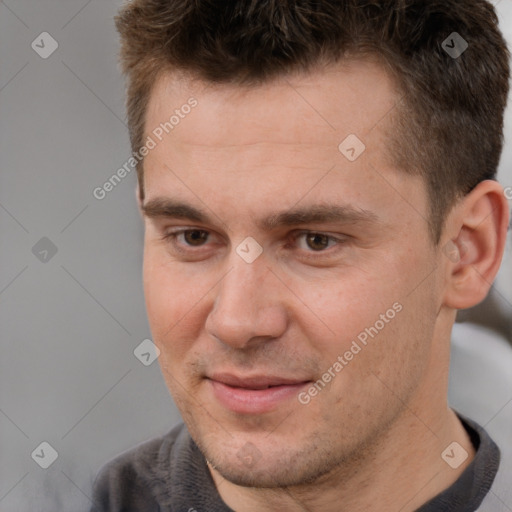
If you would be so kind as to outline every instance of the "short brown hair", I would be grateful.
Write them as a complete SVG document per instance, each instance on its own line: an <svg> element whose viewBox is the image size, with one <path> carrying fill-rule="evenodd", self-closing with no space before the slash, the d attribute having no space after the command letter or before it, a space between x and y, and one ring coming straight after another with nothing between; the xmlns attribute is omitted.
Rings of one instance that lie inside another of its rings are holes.
<svg viewBox="0 0 512 512"><path fill-rule="evenodd" d="M386 63L397 84L403 99L393 115L392 153L395 164L404 171L422 175L427 183L430 199L430 231L435 242L439 241L445 216L457 199L468 193L482 180L495 179L503 144L503 119L509 88L509 54L493 6L485 0L220 0L133 0L122 7L116 19L116 26L121 36L121 68L128 78L127 113L132 148L135 152L143 145L146 111L153 85L162 73L180 71L210 82L255 85L295 71L309 71L319 62L334 63L347 56L374 55ZM446 50L455 46L454 31L469 45L460 57ZM144 195L142 162L137 165L141 200Z"/></svg>

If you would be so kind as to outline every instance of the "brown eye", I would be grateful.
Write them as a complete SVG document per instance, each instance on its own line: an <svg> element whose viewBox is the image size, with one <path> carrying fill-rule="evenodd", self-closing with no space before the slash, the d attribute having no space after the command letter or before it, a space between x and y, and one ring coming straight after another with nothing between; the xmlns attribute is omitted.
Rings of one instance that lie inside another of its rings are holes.
<svg viewBox="0 0 512 512"><path fill-rule="evenodd" d="M306 242L309 248L315 251L320 251L325 249L329 247L329 241L331 237L323 234L317 233L310 233L306 235Z"/></svg>
<svg viewBox="0 0 512 512"><path fill-rule="evenodd" d="M188 230L183 232L183 236L185 241L188 245L194 246L198 246L202 245L206 241L208 237L208 233L203 230Z"/></svg>

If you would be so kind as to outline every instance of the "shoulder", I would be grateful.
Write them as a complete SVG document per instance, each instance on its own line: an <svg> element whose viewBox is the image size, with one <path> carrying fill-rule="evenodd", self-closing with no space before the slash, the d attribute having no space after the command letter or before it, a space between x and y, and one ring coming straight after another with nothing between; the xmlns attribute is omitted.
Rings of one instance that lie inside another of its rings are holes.
<svg viewBox="0 0 512 512"><path fill-rule="evenodd" d="M166 499L172 454L177 441L186 433L185 425L181 424L175 427L165 435L148 440L120 454L103 466L96 477L93 490L93 505L90 512L117 511L130 511L143 510L149 512L162 510L161 506Z"/></svg>

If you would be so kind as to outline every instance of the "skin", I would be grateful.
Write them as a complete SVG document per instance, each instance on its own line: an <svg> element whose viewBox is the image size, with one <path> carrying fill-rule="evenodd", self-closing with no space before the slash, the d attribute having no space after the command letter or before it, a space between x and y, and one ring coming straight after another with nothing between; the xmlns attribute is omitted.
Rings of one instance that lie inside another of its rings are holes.
<svg viewBox="0 0 512 512"><path fill-rule="evenodd" d="M438 246L429 237L427 192L422 179L395 168L386 148L392 112L399 97L387 72L374 61L348 62L276 80L258 87L207 84L184 77L164 75L155 83L146 117L147 136L193 96L199 104L146 156L142 209L145 221L144 283L148 315L154 340L161 351L159 362L167 385L195 441L203 453L222 499L234 510L412 511L452 484L471 461L475 452L461 423L447 404L449 340L456 309L472 306L484 298L500 265L509 211L500 185L485 181L455 205L449 215ZM307 405L301 404L295 395L263 414L235 413L218 400L207 377L218 371L247 376L269 374L309 381L316 382L349 349L359 333L372 326L396 303L402 308ZM262 220L278 213L319 204L343 206L350 215L336 220L306 220L297 225L264 225ZM352 163L337 148L351 132L365 142L366 150ZM180 216L160 208L165 201L181 202L203 211L207 220ZM465 462L453 470L440 455L455 440L469 453ZM264 251L249 264L235 250L250 235Z"/></svg>

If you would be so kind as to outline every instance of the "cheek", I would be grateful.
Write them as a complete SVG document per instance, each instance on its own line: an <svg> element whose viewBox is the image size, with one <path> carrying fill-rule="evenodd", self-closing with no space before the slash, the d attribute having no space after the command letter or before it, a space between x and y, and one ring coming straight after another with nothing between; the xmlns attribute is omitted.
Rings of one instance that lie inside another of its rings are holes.
<svg viewBox="0 0 512 512"><path fill-rule="evenodd" d="M319 342L331 346L335 351L341 350L367 328L371 327L380 320L380 315L388 313L385 317L386 325L393 320L396 315L393 305L400 296L399 292L393 289L389 282L380 282L378 278L354 273L351 277L348 272L334 277L314 288L304 287L299 296L304 297L304 302L329 331L329 335L324 341L320 338ZM308 325L304 324L304 329L309 330Z"/></svg>
<svg viewBox="0 0 512 512"><path fill-rule="evenodd" d="M327 369L348 351L349 364L363 373L373 372L390 374L400 370L400 365L413 362L422 352L428 351L435 319L435 300L432 279L427 279L419 286L428 274L427 264L414 261L415 268L426 268L424 274L407 271L407 258L384 261L372 272L367 268L364 273L342 274L325 281L313 289L304 287L301 294L305 302L327 328L328 336L321 336L319 331L314 331L310 322L298 320L310 340L314 340L312 347Z"/></svg>
<svg viewBox="0 0 512 512"><path fill-rule="evenodd" d="M204 323L203 318L207 306L209 286L201 286L201 279L192 279L186 272L180 271L180 266L172 263L158 251L145 251L143 271L144 287L148 320L154 342L161 351L158 360L162 375L173 398L184 415L194 405L189 403L190 391L184 393L183 389L192 387L188 362L194 359L194 343L199 337Z"/></svg>
<svg viewBox="0 0 512 512"><path fill-rule="evenodd" d="M211 288L206 281L203 281L196 276L189 276L187 272L183 270L183 266L169 261L169 258L161 254L163 251L147 249L144 255L143 278L148 321L156 344L165 349L171 339L173 343L173 350L180 350L180 339L192 339L201 325L197 315L201 315L208 299L208 292Z"/></svg>

